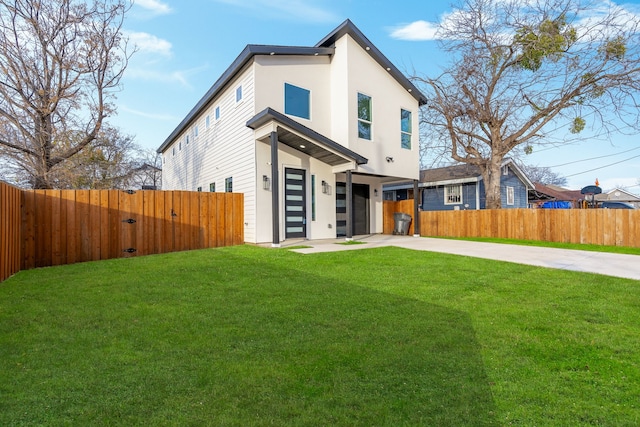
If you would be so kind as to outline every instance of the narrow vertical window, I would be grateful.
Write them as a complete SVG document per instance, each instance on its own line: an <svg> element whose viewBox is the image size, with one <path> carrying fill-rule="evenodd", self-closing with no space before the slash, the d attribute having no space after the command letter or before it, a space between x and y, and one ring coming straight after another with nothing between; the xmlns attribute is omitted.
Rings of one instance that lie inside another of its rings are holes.
<svg viewBox="0 0 640 427"><path fill-rule="evenodd" d="M233 192L233 188L232 177L230 177L225 179L225 192Z"/></svg>
<svg viewBox="0 0 640 427"><path fill-rule="evenodd" d="M362 139L371 140L372 138L371 132L372 124L372 101L371 97L360 93L358 93L357 103L358 113L358 137Z"/></svg>
<svg viewBox="0 0 640 427"><path fill-rule="evenodd" d="M209 191L212 192L216 192L216 187L215 183L210 183L209 186Z"/></svg>
<svg viewBox="0 0 640 427"><path fill-rule="evenodd" d="M312 201L311 199L312 207L312 221L316 221L316 175L311 175L311 195Z"/></svg>
<svg viewBox="0 0 640 427"><path fill-rule="evenodd" d="M205 129L208 129L210 126L210 117L208 114L205 119Z"/></svg>
<svg viewBox="0 0 640 427"><path fill-rule="evenodd" d="M198 137L199 133L199 129L197 125L194 128L194 137Z"/></svg>
<svg viewBox="0 0 640 427"><path fill-rule="evenodd" d="M306 119L310 119L310 91L287 83L284 84L285 105L285 114L291 115Z"/></svg>
<svg viewBox="0 0 640 427"><path fill-rule="evenodd" d="M401 109L401 147L405 149L411 149L412 129L412 115L411 111Z"/></svg>
<svg viewBox="0 0 640 427"><path fill-rule="evenodd" d="M242 100L243 94L242 90L242 86L238 86L236 90L236 102L240 102Z"/></svg>
<svg viewBox="0 0 640 427"><path fill-rule="evenodd" d="M214 116L216 121L220 119L220 108L218 105L215 109L215 111Z"/></svg>

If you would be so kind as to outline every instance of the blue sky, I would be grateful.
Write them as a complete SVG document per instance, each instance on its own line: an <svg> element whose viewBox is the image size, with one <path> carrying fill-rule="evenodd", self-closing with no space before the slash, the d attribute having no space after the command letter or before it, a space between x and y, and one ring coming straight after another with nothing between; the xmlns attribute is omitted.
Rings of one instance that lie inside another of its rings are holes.
<svg viewBox="0 0 640 427"><path fill-rule="evenodd" d="M447 63L433 38L435 25L451 11L448 0L405 0L401 1L363 0L135 0L124 26L127 36L138 48L125 73L117 100L118 115L109 121L134 137L143 148L156 149L231 63L247 44L312 46L348 17L400 69L408 74L418 73L435 77ZM603 190L625 185L632 193L640 194L640 135L610 138L606 141L589 139L564 147L542 149L523 159L529 164L553 167L554 171L568 177L570 187L576 189L593 184L597 177ZM640 0L625 2L626 9L640 14Z"/></svg>

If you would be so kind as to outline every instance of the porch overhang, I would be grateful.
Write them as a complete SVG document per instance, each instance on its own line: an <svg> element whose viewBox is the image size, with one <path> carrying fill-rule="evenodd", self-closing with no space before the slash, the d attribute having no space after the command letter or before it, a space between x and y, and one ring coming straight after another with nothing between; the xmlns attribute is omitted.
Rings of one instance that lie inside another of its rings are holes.
<svg viewBox="0 0 640 427"><path fill-rule="evenodd" d="M275 131L279 142L334 167L351 164L355 166L369 163L368 159L343 146L321 134L305 126L285 115L270 108L266 108L248 121L245 125L255 131L262 129L266 130L255 136L261 142L270 143L270 132Z"/></svg>

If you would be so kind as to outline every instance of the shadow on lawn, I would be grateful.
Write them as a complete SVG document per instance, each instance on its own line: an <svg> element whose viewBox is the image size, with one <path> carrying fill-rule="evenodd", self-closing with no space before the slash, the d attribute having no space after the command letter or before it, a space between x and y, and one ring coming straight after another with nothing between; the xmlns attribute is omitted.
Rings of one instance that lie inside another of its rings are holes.
<svg viewBox="0 0 640 427"><path fill-rule="evenodd" d="M258 414L259 419L277 420L277 425L294 419L293 424L318 423L336 425L497 425L490 383L485 371L474 330L466 313L344 282L319 271L307 271L316 264L305 265L305 258L293 254L280 256L279 263L270 257L264 258L256 265L256 258L250 257L246 261L258 267L259 295L252 295L262 301L248 313L234 313L250 320L246 337L240 336L227 355L230 362L239 358L261 366L263 371L253 373L264 380L256 389L254 381L246 385L257 393L229 396L231 401L243 400L243 412ZM232 265L242 265L242 259L234 255ZM245 382L245 376L233 380Z"/></svg>

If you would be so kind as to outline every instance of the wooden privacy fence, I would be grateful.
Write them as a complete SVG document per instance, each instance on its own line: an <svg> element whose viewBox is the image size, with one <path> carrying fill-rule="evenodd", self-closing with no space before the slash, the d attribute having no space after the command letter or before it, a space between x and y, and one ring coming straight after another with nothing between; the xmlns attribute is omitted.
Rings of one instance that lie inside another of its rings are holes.
<svg viewBox="0 0 640 427"><path fill-rule="evenodd" d="M67 190L18 190L6 185L0 185L0 198L3 202L1 269L0 281L19 270L89 261L242 244L244 240L244 198L242 194L174 191ZM12 215L5 220L4 198L10 199L7 206ZM4 227L11 230L10 234L5 234Z"/></svg>
<svg viewBox="0 0 640 427"><path fill-rule="evenodd" d="M445 237L477 237L500 238L586 244L640 247L640 210L620 209L502 209L498 210L430 211L420 212L420 230L422 236ZM384 215L384 232L390 234L393 230L393 212L403 212L413 216L413 199L399 202L385 202Z"/></svg>
<svg viewBox="0 0 640 427"><path fill-rule="evenodd" d="M21 190L0 182L0 281L19 271L21 266Z"/></svg>

